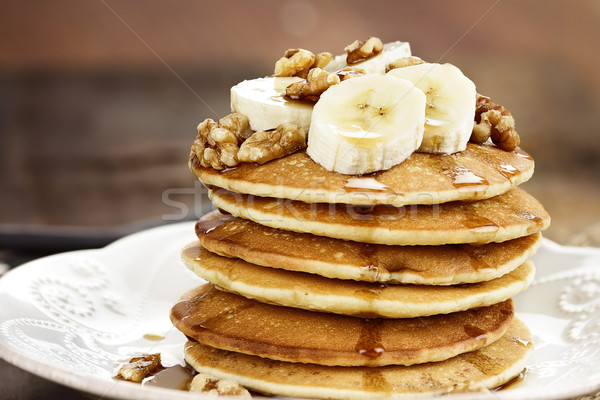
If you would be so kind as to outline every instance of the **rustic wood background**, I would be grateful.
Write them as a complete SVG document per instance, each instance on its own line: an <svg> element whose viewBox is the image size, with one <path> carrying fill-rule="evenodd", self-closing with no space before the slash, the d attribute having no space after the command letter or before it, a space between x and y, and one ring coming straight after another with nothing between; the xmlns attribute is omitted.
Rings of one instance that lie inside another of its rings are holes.
<svg viewBox="0 0 600 400"><path fill-rule="evenodd" d="M180 219L192 219L211 207L185 166L187 154L198 121L228 114L228 89L240 80L270 74L275 61L288 46L341 53L344 46L355 39L375 35L386 41L402 39L410 42L414 53L427 60L456 63L477 84L478 90L508 107L515 115L523 146L536 160L536 175L524 187L539 198L554 218L547 236L562 243L600 243L600 131L600 4L597 0L499 1L356 1L189 1L61 0L45 1L26 0L0 3L0 231L67 232L73 227L99 233L119 226L134 229Z"/></svg>

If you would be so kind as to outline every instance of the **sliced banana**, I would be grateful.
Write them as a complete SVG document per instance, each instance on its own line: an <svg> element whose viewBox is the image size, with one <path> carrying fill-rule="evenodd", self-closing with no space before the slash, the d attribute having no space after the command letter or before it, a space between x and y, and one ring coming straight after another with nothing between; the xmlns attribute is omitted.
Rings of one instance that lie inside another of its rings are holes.
<svg viewBox="0 0 600 400"><path fill-rule="evenodd" d="M244 81L232 87L230 95L231 107L232 112L242 113L248 116L251 129L256 131L273 129L284 123L294 123L307 131L310 125L313 106L311 103L284 98L286 87L304 79L297 77L268 77Z"/></svg>
<svg viewBox="0 0 600 400"><path fill-rule="evenodd" d="M391 70L387 75L409 80L426 94L427 102L425 125L423 140L418 152L451 154L465 150L473 128L475 112L476 92L475 84L462 73L456 66L449 64L426 63Z"/></svg>
<svg viewBox="0 0 600 400"><path fill-rule="evenodd" d="M397 41L384 44L382 52L375 56L367 60L349 65L346 62L346 54L338 55L328 64L323 69L329 72L336 72L346 67L350 67L362 69L367 73L373 73L384 74L388 65L398 59L411 56L411 51L409 43L405 42Z"/></svg>
<svg viewBox="0 0 600 400"><path fill-rule="evenodd" d="M423 92L415 88L411 82L388 75L372 74L347 80L331 87L323 93L314 108L309 133L307 152L312 159L328 170L346 174L363 174L375 171L388 169L409 157L421 144L425 121L425 110L426 98Z"/></svg>

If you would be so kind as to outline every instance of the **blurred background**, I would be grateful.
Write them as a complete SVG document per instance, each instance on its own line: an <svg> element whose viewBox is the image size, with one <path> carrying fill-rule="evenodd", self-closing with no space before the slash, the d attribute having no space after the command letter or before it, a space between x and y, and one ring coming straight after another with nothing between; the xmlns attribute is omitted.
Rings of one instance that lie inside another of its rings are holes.
<svg viewBox="0 0 600 400"><path fill-rule="evenodd" d="M398 40L409 41L414 54L429 61L454 63L476 83L479 92L506 106L515 116L523 147L536 159L536 175L524 187L542 201L554 219L546 236L563 244L600 244L600 4L599 0L439 1L303 1L299 0L261 1L66 0L2 2L0 18L0 247L7 249L51 249L100 246L121 235L153 225L198 217L211 207L186 165L189 147L196 133L196 125L205 118L217 119L229 113L229 88L239 81L272 74L274 63L288 47L299 47L338 54L353 40L378 35L384 42Z"/></svg>

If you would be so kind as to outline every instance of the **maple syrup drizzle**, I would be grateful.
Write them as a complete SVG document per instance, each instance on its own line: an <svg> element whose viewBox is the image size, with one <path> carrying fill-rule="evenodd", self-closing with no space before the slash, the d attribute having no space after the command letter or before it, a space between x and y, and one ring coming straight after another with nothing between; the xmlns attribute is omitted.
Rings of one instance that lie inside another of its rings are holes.
<svg viewBox="0 0 600 400"><path fill-rule="evenodd" d="M472 270L478 270L488 268L492 268L493 266L485 261L483 260L488 253L487 249L483 246L478 246L474 244L463 244L457 246L463 253L469 257Z"/></svg>
<svg viewBox="0 0 600 400"><path fill-rule="evenodd" d="M517 156L533 161L533 157L523 150L519 148L517 148L514 152Z"/></svg>
<svg viewBox="0 0 600 400"><path fill-rule="evenodd" d="M453 186L458 189L468 187L489 185L489 183L486 179L475 174L467 168L462 166L457 165L453 165L452 168L445 168L442 172L451 178Z"/></svg>
<svg viewBox="0 0 600 400"><path fill-rule="evenodd" d="M358 214L365 215L372 213L374 209L374 206L372 205L352 205L353 211Z"/></svg>
<svg viewBox="0 0 600 400"><path fill-rule="evenodd" d="M522 382L524 382L526 378L527 372L527 368L526 368L520 372L517 376L505 383L491 390L494 391L499 391L513 388Z"/></svg>
<svg viewBox="0 0 600 400"><path fill-rule="evenodd" d="M520 171L515 167L509 164L503 163L497 168L497 169L505 178L509 180L520 173Z"/></svg>
<svg viewBox="0 0 600 400"><path fill-rule="evenodd" d="M486 331L474 325L470 324L467 324L462 327L467 335L476 339L477 340L483 340L487 339L488 335Z"/></svg>
<svg viewBox="0 0 600 400"><path fill-rule="evenodd" d="M527 212L522 212L521 215L522 217L535 223L537 227L542 227L544 223L543 219L539 217Z"/></svg>
<svg viewBox="0 0 600 400"><path fill-rule="evenodd" d="M361 355L373 360L381 356L385 351L382 342L382 331L384 324L384 319L363 319L360 335L355 345L355 351Z"/></svg>
<svg viewBox="0 0 600 400"><path fill-rule="evenodd" d="M453 187L458 188L487 185L490 183L486 179L475 174L465 168L457 167L457 170L452 174L453 180Z"/></svg>
<svg viewBox="0 0 600 400"><path fill-rule="evenodd" d="M165 337L161 335L151 333L147 333L143 335L143 338L150 341L161 341L161 340L165 339Z"/></svg>
<svg viewBox="0 0 600 400"><path fill-rule="evenodd" d="M225 214L219 209L222 215L218 215L214 218L210 219L201 219L196 222L195 227L196 234L199 236L202 235L207 234L216 228L224 224L230 220L235 218L229 214Z"/></svg>
<svg viewBox="0 0 600 400"><path fill-rule="evenodd" d="M386 185L377 180L376 177L370 176L365 176L361 177L347 178L343 186L344 190L348 192L391 192L390 188Z"/></svg>
<svg viewBox="0 0 600 400"><path fill-rule="evenodd" d="M363 382L363 387L368 390L375 391L385 391L391 393L393 388L389 381L387 380L382 372L378 370L370 368L363 369L363 374L362 378Z"/></svg>
<svg viewBox="0 0 600 400"><path fill-rule="evenodd" d="M473 232L480 233L484 235L486 239L492 238L501 227L493 221L486 217L479 215L476 211L472 210L465 210L465 218L462 222L463 226Z"/></svg>

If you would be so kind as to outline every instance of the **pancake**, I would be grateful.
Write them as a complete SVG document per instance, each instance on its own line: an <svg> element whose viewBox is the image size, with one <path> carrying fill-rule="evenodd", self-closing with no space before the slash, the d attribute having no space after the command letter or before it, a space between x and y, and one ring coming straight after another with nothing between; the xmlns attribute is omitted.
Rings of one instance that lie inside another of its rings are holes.
<svg viewBox="0 0 600 400"><path fill-rule="evenodd" d="M234 294L218 290L208 283L194 290L171 309L171 319L176 328L188 337L208 346L277 360L325 365L357 366L409 365L420 363L444 360L463 353L481 348L497 340L506 332L514 314L512 299L495 305L456 313L419 318L397 319L366 319L265 304Z"/></svg>
<svg viewBox="0 0 600 400"><path fill-rule="evenodd" d="M504 194L489 199L471 202L454 202L437 205L425 205L405 207L396 207L384 205L375 206L371 212L364 214L358 212L353 206L337 204L310 204L298 201L252 196L231 192L223 189L209 190L209 196L216 207L234 215L271 227L353 241L392 245L440 245L445 244L502 242L539 232L549 226L551 218L538 201L521 189L516 188Z"/></svg>
<svg viewBox="0 0 600 400"><path fill-rule="evenodd" d="M511 271L523 263L533 255L541 243L541 237L539 233L501 243L491 243L477 246L465 244L434 246L393 246L361 243L271 228L243 219L222 214L217 211L203 216L196 225L196 232L202 246L210 251L226 257L240 258L258 265L316 274L330 278L389 283L406 283L428 285L444 285L481 282L497 278Z"/></svg>
<svg viewBox="0 0 600 400"><path fill-rule="evenodd" d="M189 340L185 347L185 359L196 371L211 374L221 379L232 379L249 389L268 394L293 397L322 398L368 399L390 396L408 398L421 394L443 394L460 391L473 391L495 388L511 380L523 370L533 350L531 334L525 325L515 317L506 334L494 343L479 350L463 354L444 361L407 366L353 367L326 366L286 362L212 348Z"/></svg>
<svg viewBox="0 0 600 400"><path fill-rule="evenodd" d="M408 318L455 312L495 304L506 300L526 289L534 277L534 265L529 261L502 277L486 282L449 286L391 285L324 278L318 275L264 267L249 263L242 260L223 257L210 252L195 243L183 248L182 258L187 267L202 278L225 290L263 302L290 307L348 315L368 317Z"/></svg>
<svg viewBox="0 0 600 400"><path fill-rule="evenodd" d="M243 163L234 168L220 171L200 166L196 157L192 154L189 165L192 171L204 184L223 188L239 193L290 199L310 203L387 204L398 206L413 204L436 204L458 200L476 200L496 196L530 179L534 170L534 160L522 150L508 152L491 145L478 145L469 143L466 150L452 155L414 153L406 160L390 169L362 176L346 175L327 170L315 162L303 151L259 165L251 163Z"/></svg>

